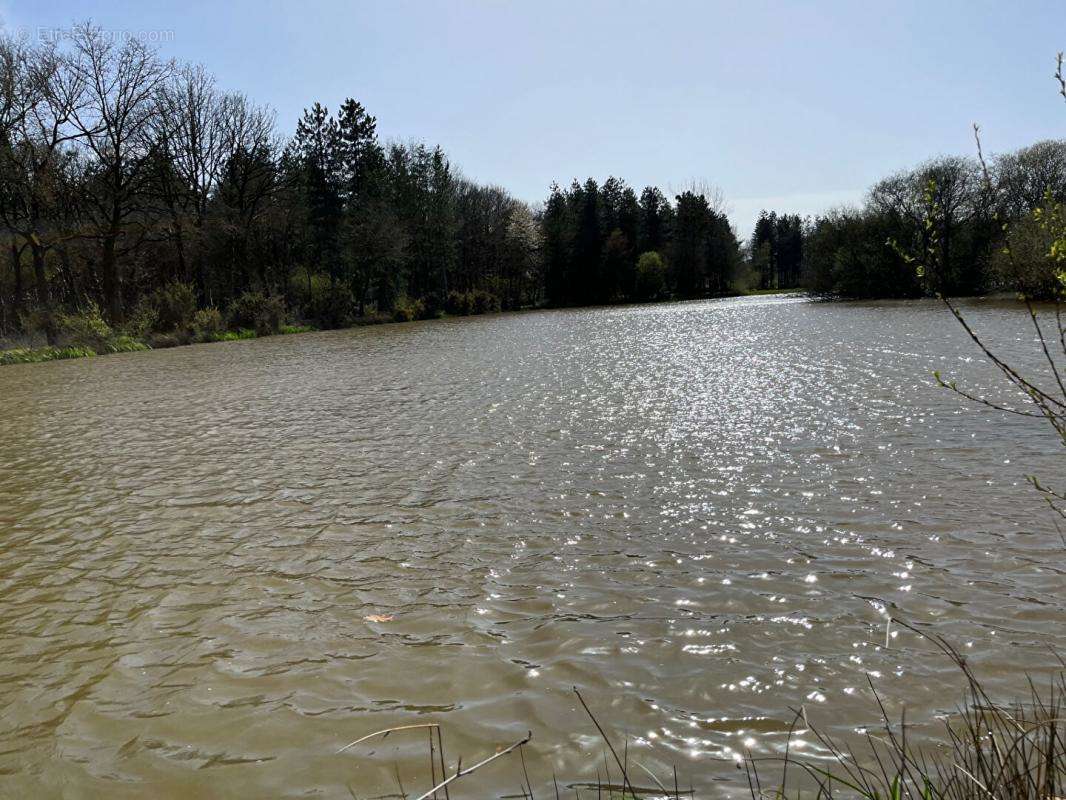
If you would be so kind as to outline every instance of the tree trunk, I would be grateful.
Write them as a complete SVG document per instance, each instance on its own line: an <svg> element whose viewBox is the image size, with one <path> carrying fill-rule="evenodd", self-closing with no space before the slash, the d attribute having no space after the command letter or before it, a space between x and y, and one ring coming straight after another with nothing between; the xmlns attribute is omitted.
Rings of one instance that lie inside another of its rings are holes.
<svg viewBox="0 0 1066 800"><path fill-rule="evenodd" d="M13 238L10 243L10 250L11 262L15 280L13 308L17 325L21 325L20 318L24 305L24 289L21 258L21 253Z"/></svg>
<svg viewBox="0 0 1066 800"><path fill-rule="evenodd" d="M63 286L65 296L61 302L75 302L78 295L74 270L70 260L70 254L66 247L56 244L55 249L59 256L61 267L59 271L59 277Z"/></svg>
<svg viewBox="0 0 1066 800"><path fill-rule="evenodd" d="M175 246L178 264L178 269L177 271L181 281L186 282L190 281L191 277L187 265L185 253L185 245L184 241L183 228L180 222L175 222Z"/></svg>
<svg viewBox="0 0 1066 800"><path fill-rule="evenodd" d="M34 277L38 303L44 312L44 322L43 326L48 345L53 346L57 344L58 336L50 288L48 284L46 270L46 250L34 234L30 236L29 245L31 249Z"/></svg>
<svg viewBox="0 0 1066 800"><path fill-rule="evenodd" d="M203 219L196 223L196 237L192 256L193 266L193 280L198 299L201 305L206 307L210 305L207 288L203 249Z"/></svg>
<svg viewBox="0 0 1066 800"><path fill-rule="evenodd" d="M117 244L122 232L122 208L116 196L112 201L108 223L104 234L100 264L101 280L104 295L105 311L111 324L121 323L123 315L122 291L118 260Z"/></svg>
<svg viewBox="0 0 1066 800"><path fill-rule="evenodd" d="M38 303L49 311L51 310L51 295L47 281L45 262L45 248L36 241L36 237L31 237L30 243L34 276Z"/></svg>
<svg viewBox="0 0 1066 800"><path fill-rule="evenodd" d="M108 235L104 239L100 264L101 270L101 280L104 296L106 311L111 322L116 323L121 321L122 315L121 289L118 270L116 247L116 236Z"/></svg>

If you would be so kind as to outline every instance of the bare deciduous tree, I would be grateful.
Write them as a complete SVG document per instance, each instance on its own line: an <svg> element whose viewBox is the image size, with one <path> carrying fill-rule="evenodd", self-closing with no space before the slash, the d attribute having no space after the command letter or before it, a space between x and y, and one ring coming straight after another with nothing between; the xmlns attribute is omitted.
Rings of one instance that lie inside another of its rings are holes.
<svg viewBox="0 0 1066 800"><path fill-rule="evenodd" d="M91 160L86 158L83 189L88 220L99 249L99 275L107 313L113 321L124 317L122 290L122 256L136 248L138 238L146 233L148 211L142 203L143 189L151 171L147 169L151 128L159 112L158 92L172 73L172 65L159 60L156 54L136 39L126 39L118 44L98 28L85 24L74 29L71 38L73 52L69 62L72 75L85 86L85 102L73 111L73 121L79 133L78 143L90 152Z"/></svg>

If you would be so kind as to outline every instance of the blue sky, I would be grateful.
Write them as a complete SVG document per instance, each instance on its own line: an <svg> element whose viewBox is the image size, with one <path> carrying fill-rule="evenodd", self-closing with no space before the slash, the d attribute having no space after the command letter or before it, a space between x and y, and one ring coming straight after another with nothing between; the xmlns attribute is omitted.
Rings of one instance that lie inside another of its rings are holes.
<svg viewBox="0 0 1066 800"><path fill-rule="evenodd" d="M675 188L694 178L721 186L741 235L746 237L760 206L807 214L859 198L877 178L935 154L973 152L971 123L980 122L988 150L1001 151L1066 133L1066 102L1056 96L1052 75L1055 53L1066 48L1066 0L878 2L693 2L434 0L260 2L104 2L0 0L0 15L9 31L63 28L87 18L108 29L154 34L164 55L204 63L222 84L276 109L281 130L291 132L301 109L317 99L332 108L352 95L377 116L382 137L440 143L466 175L505 186L524 200L540 201L552 180L620 175L637 188L649 183Z"/></svg>

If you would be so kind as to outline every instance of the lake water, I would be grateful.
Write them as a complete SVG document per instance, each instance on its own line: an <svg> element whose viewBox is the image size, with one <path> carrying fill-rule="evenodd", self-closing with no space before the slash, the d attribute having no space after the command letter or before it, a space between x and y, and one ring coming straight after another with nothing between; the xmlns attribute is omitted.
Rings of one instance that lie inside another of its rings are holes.
<svg viewBox="0 0 1066 800"><path fill-rule="evenodd" d="M983 391L1000 385L950 315L935 302L819 303L780 297L529 313L376 327L0 369L0 795L16 797L376 797L428 787L426 730L402 732L337 753L350 740L393 725L441 722L449 762L472 763L533 730L524 758L535 788L597 779L604 748L572 692L575 685L632 761L711 793L747 787L735 754L779 752L796 707L843 739L877 720L871 680L894 715L905 706L916 736L937 735L937 715L962 700L960 676L926 641L895 626L885 646L887 614L950 638L1004 699L1025 691L1024 669L1044 677L1056 662L1048 646L1066 649L1065 545L1024 475L1060 478L1063 453L1048 427L966 404L932 382L933 369ZM980 328L1025 361L1033 339L1018 308L986 302L967 309ZM519 794L519 762L504 758L456 784L455 798Z"/></svg>

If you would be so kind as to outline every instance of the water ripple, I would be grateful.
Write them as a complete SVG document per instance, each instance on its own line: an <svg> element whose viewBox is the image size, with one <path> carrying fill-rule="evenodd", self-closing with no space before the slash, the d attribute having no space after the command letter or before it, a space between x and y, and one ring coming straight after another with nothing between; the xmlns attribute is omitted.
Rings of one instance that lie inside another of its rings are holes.
<svg viewBox="0 0 1066 800"><path fill-rule="evenodd" d="M1062 543L1023 478L1026 472L1053 474L1058 453L1041 429L961 405L928 377L937 368L987 389L995 379L945 312L926 303L830 304L765 298L539 313L392 326L13 367L0 370L0 641L0 770L6 791L35 796L351 795L394 792L394 763L415 780L426 778L424 741L400 737L337 757L338 746L387 725L427 719L446 724L450 755L485 753L533 728L532 764L576 782L595 778L600 748L568 689L575 684L650 768L675 764L698 787L735 777L738 754L779 751L798 707L842 736L875 722L871 681L892 713L906 705L920 736L958 698L959 676L914 635L886 628L887 615L899 615L953 639L1004 696L1024 689L1019 668L1052 669L1048 645L1065 648ZM1017 310L986 304L970 312L1022 359L1028 344Z"/></svg>

